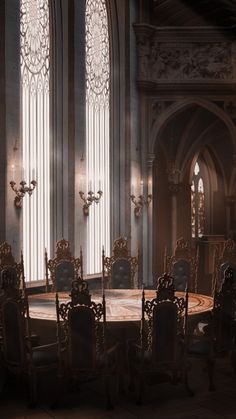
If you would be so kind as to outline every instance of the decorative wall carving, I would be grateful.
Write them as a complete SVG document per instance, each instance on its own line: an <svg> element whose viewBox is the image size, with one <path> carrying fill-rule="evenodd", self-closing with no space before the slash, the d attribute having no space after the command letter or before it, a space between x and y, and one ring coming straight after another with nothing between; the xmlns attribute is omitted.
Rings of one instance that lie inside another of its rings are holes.
<svg viewBox="0 0 236 419"><path fill-rule="evenodd" d="M233 77L233 71L231 51L231 44L226 42L204 43L187 43L183 44L171 43L161 43L156 41L151 45L150 64L150 77L155 80L162 79L173 79L177 80L196 79L228 80Z"/></svg>
<svg viewBox="0 0 236 419"><path fill-rule="evenodd" d="M234 46L232 42L223 40L207 40L199 42L194 40L186 42L182 39L178 41L166 40L162 39L157 29L151 26L139 25L135 25L139 62L139 68L138 79L153 82L163 80L193 81L197 80L204 81L229 81L234 79L235 73L234 68L235 64L233 54L233 50Z"/></svg>

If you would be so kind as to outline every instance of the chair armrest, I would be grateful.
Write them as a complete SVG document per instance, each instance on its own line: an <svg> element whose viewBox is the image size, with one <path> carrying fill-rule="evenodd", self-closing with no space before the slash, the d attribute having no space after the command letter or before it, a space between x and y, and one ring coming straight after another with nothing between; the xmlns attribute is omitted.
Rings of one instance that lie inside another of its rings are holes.
<svg viewBox="0 0 236 419"><path fill-rule="evenodd" d="M32 351L42 351L40 350L44 351L44 350L46 351L56 349L58 348L58 344L56 343L50 343L52 344L39 345L41 346L34 347L33 346Z"/></svg>
<svg viewBox="0 0 236 419"><path fill-rule="evenodd" d="M111 347L109 347L106 351L107 355L109 355L118 350L118 349L120 345L121 344L117 343L115 344Z"/></svg>

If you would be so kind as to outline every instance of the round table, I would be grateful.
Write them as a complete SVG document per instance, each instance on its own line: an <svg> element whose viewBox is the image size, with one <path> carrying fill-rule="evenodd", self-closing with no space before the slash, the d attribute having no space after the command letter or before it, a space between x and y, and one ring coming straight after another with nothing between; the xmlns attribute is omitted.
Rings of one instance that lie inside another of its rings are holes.
<svg viewBox="0 0 236 419"><path fill-rule="evenodd" d="M142 290L138 289L105 289L106 305L106 316L107 322L136 322L141 320L141 306ZM47 293L43 294L37 294L29 296L29 305L30 317L34 319L49 320L55 321L56 319L55 293ZM188 314L191 316L198 315L211 310L213 307L213 301L212 297L194 293L189 293L189 299ZM101 302L102 294L101 290L92 290L90 291L93 302ZM62 292L64 293L59 293L59 303L70 301L69 293ZM156 297L156 290L145 290L145 298L150 300ZM176 296L182 296L185 294L177 291Z"/></svg>

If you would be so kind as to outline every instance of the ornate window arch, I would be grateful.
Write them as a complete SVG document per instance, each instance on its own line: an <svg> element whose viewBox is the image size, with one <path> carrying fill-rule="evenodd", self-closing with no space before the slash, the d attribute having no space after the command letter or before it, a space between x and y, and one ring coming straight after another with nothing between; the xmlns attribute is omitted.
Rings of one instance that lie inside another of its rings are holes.
<svg viewBox="0 0 236 419"><path fill-rule="evenodd" d="M102 248L104 245L108 254L110 250L110 53L107 9L106 0L86 0L86 80L86 174L87 190L93 191L96 195L100 189L103 193L98 206L97 204L90 207L90 213L87 222L87 273L92 273L101 272L101 254Z"/></svg>
<svg viewBox="0 0 236 419"><path fill-rule="evenodd" d="M193 238L202 237L205 231L205 192L204 183L202 175L201 164L200 160L195 163L193 177L191 187L191 216L192 236Z"/></svg>
<svg viewBox="0 0 236 419"><path fill-rule="evenodd" d="M37 186L31 197L27 196L24 198L23 211L23 250L25 261L25 274L27 280L44 279L44 252L45 246L50 253L50 174L49 166L50 150L49 125L49 105L50 83L50 38L49 15L49 0L20 0L20 45L21 67L21 124L22 146L22 162L23 166L22 177L28 185L33 180L37 180Z"/></svg>

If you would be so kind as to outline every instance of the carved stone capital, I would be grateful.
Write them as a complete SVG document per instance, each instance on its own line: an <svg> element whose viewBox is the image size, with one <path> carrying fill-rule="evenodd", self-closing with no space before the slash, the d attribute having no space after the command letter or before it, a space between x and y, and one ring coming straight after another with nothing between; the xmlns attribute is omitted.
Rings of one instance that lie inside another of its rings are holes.
<svg viewBox="0 0 236 419"><path fill-rule="evenodd" d="M155 154L151 153L148 154L147 162L147 166L150 170L153 166L153 163L155 158Z"/></svg>
<svg viewBox="0 0 236 419"><path fill-rule="evenodd" d="M179 184L180 182L180 178L181 172L176 166L174 161L170 161L168 164L167 170L168 180L170 184Z"/></svg>
<svg viewBox="0 0 236 419"><path fill-rule="evenodd" d="M182 188L182 183L177 183L169 182L168 187L169 191L174 194L178 193Z"/></svg>

